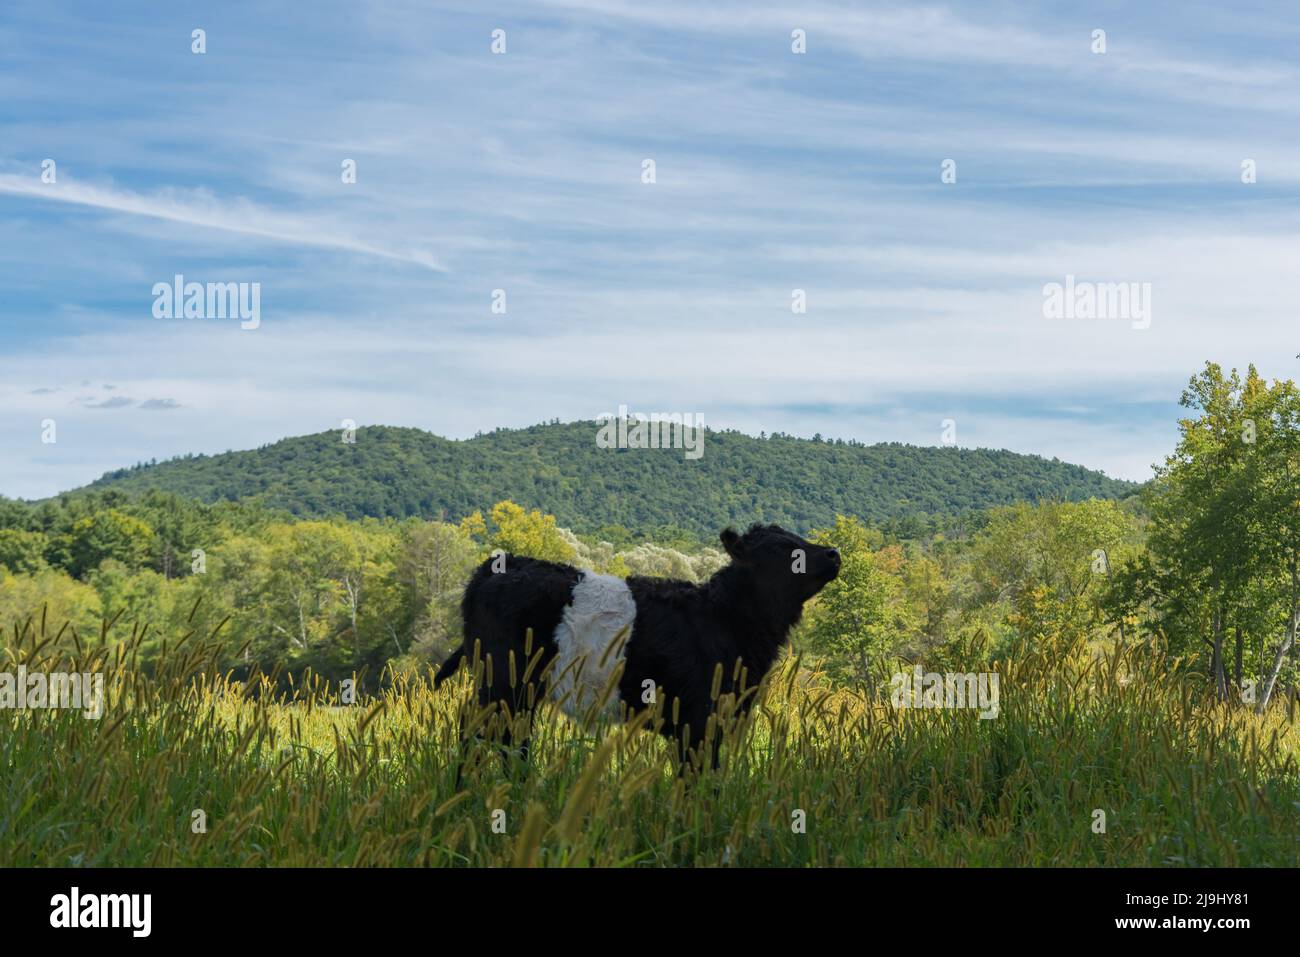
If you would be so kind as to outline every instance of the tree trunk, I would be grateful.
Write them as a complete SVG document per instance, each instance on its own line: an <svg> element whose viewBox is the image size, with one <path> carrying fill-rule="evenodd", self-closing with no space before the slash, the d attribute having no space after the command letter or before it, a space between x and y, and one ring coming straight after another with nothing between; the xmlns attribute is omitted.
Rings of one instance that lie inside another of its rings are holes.
<svg viewBox="0 0 1300 957"><path fill-rule="evenodd" d="M354 655L358 665L361 658L358 628L359 600L360 584L354 589L350 579L344 578L345 587L349 597L349 614L354 641Z"/></svg>
<svg viewBox="0 0 1300 957"><path fill-rule="evenodd" d="M1216 690L1216 694L1219 701L1226 701L1228 697L1226 683L1223 654L1223 618L1221 606L1216 604L1213 616L1213 647L1211 667Z"/></svg>
<svg viewBox="0 0 1300 957"><path fill-rule="evenodd" d="M1275 655L1272 665L1268 674L1256 709L1257 713L1263 713L1273 693L1276 681L1288 652L1294 643L1300 627L1300 571L1293 556L1290 567L1291 587L1291 612L1286 634Z"/></svg>
<svg viewBox="0 0 1300 957"><path fill-rule="evenodd" d="M1234 674L1234 684L1239 693L1240 692L1243 675L1243 636L1241 626L1237 625L1235 628L1235 651Z"/></svg>

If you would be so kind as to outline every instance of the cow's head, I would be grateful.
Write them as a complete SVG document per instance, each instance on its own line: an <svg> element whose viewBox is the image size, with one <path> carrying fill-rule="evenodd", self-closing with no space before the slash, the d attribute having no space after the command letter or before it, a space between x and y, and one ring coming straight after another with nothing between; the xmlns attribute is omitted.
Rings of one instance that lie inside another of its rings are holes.
<svg viewBox="0 0 1300 957"><path fill-rule="evenodd" d="M730 528L723 530L720 536L722 543L733 563L750 571L755 578L757 586L773 596L802 603L811 598L838 575L841 564L839 552L833 547L814 544L776 525L754 525L742 535Z"/></svg>

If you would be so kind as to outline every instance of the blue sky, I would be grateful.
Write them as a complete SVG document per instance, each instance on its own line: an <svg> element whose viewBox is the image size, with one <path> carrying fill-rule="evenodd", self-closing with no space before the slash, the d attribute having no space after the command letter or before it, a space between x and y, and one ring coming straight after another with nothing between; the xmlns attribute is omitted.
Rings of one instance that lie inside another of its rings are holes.
<svg viewBox="0 0 1300 957"><path fill-rule="evenodd" d="M938 444L944 419L956 420L958 444L1036 452L1140 480L1174 445L1180 389L1207 358L1285 378L1300 373L1300 320L1294 307L1300 260L1300 18L1285 6L1197 4L896 5L639 2L420 3L6 3L0 19L0 495L43 497L140 460L245 447L354 422L418 426L448 436L616 410L699 412L710 426ZM152 286L180 274L193 281L261 283L261 327L244 331L234 319L154 319ZM1043 286L1070 274L1087 281L1151 283L1151 324L1043 317ZM791 313L791 290L806 289L808 313ZM491 312L492 289L506 290L507 314ZM191 53L193 29L206 30L207 53ZM492 30L505 30L506 54L490 52ZM807 53L791 52L793 29L806 30ZM1241 162L1255 160L1258 182L1242 184ZM341 182L343 160L357 161L357 183ZM57 183L40 181L45 158L57 162ZM939 181L943 160L956 161L956 183ZM57 443L41 442L44 419L57 422ZM1106 30L1106 53L1091 52L1093 30ZM655 160L656 183L641 182L644 159Z"/></svg>

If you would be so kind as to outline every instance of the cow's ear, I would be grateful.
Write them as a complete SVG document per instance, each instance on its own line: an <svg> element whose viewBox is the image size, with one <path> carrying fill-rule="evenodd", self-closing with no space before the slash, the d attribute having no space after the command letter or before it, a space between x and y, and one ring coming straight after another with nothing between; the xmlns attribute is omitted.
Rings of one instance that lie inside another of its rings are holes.
<svg viewBox="0 0 1300 957"><path fill-rule="evenodd" d="M734 559L740 558L742 553L741 539L738 533L733 529L729 527L721 531L720 538L722 543L727 553Z"/></svg>

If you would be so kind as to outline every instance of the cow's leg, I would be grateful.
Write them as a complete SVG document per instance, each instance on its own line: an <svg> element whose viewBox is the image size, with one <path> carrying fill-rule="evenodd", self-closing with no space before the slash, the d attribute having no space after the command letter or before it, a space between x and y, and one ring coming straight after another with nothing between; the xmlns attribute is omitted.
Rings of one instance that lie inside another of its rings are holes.
<svg viewBox="0 0 1300 957"><path fill-rule="evenodd" d="M715 727L711 734L708 735L707 746L709 762L711 770L715 772L719 770L720 766L720 751L722 740L722 731L720 727Z"/></svg>
<svg viewBox="0 0 1300 957"><path fill-rule="evenodd" d="M485 670L485 680L479 690L480 706L489 707L494 705L498 708L496 740L505 771L510 772L512 755L517 754L527 769L530 750L531 727L536 705L541 699L543 690L530 675L530 687L522 683L524 641L514 653L514 669L510 665L510 656L508 652L504 666L493 662L493 668Z"/></svg>
<svg viewBox="0 0 1300 957"><path fill-rule="evenodd" d="M666 727L663 732L673 742L678 764L678 775L683 777L692 765L698 762L701 772L707 761L712 767L717 768L717 743L719 739L715 728L711 727L706 713L695 712L683 716L683 720L674 727Z"/></svg>
<svg viewBox="0 0 1300 957"><path fill-rule="evenodd" d="M480 713L473 715L475 728L471 734L466 728L471 722L471 714L463 712L461 717L460 746L455 783L457 791L461 787L467 753L474 747L490 737L497 747L505 770L509 771L512 752L517 748L523 759L527 761L532 713L529 700L511 689L508 676L503 677L492 656L488 654L484 657L477 675L476 701ZM481 712L490 709L491 715L484 719Z"/></svg>
<svg viewBox="0 0 1300 957"><path fill-rule="evenodd" d="M473 735L461 732L462 745L467 748L475 741L490 736L498 748L507 772L512 765L511 758L517 753L526 767L530 754L531 725L535 709L546 693L546 671L556 652L551 636L555 626L547 620L549 613L545 608L525 609L514 614L499 614L497 609L488 609L481 603L470 603L464 617L466 633L476 635L474 658L477 702L480 710ZM483 715L483 709L491 709L490 715Z"/></svg>

